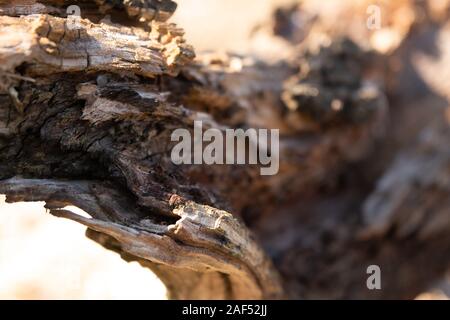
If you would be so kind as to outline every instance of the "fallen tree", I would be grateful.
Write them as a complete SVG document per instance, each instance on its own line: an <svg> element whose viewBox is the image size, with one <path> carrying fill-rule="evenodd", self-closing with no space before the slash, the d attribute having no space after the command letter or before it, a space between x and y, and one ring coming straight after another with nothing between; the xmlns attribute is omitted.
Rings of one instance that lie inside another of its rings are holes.
<svg viewBox="0 0 450 320"><path fill-rule="evenodd" d="M388 53L375 51L358 36L346 34L347 28L332 31L319 19L306 19L310 24L305 29L290 25L290 14L313 14L295 6L277 15L269 36L284 38L291 58L273 63L235 55L199 54L183 39L183 30L167 21L177 6L171 1L78 1L82 18L74 20L66 14L67 1L24 0L21 8L16 1L0 1L0 193L6 194L8 202L44 201L51 214L87 225L87 236L130 261L136 261L153 270L167 286L171 299L226 298L234 299L305 298L412 298L444 275L448 266L450 215L450 175L449 120L445 117L446 99L411 66L427 34L447 35L447 27L427 8L419 7L429 14L421 20L412 18L407 29L401 24L402 40L393 44ZM181 128L194 131L194 122L200 120L210 128L267 128L280 130L279 174L261 177L258 165L176 165L171 161L172 131ZM383 290L369 291L366 286L367 266L377 264L383 271ZM91 218L80 216L65 209L69 204L83 209ZM424 60L422 70L433 70L433 61ZM405 0L405 8L418 6ZM325 34L329 41L316 43Z"/></svg>

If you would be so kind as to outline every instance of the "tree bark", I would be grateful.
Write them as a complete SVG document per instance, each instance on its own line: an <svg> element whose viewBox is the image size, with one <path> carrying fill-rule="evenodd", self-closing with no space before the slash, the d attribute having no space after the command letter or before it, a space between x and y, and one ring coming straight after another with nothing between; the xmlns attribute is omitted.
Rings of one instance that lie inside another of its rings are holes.
<svg viewBox="0 0 450 320"><path fill-rule="evenodd" d="M450 257L450 179L449 114L443 92L432 91L435 86L413 68L413 53L419 52L427 35L448 36L446 25L429 10L406 0L409 9L423 9L428 15L421 20L412 20L409 29L400 28L402 41L393 44L389 52L376 52L366 45L364 36L348 34L349 27L330 31L321 19L310 19L305 30L288 24L290 15L299 13L296 6L276 15L271 36L284 37L291 58L274 63L234 55L200 54L194 59L194 49L183 39L183 30L166 22L177 6L171 1L87 1L79 1L82 17L73 29L65 9L69 1L21 0L22 5L0 0L0 193L7 195L7 202L44 201L51 214L87 225L87 237L120 254L127 261L136 261L153 270L164 282L172 299L386 298L412 298L446 273ZM175 165L171 160L171 132L182 127L191 131L199 119L209 128L267 128L280 130L280 171L275 176L261 176L256 165ZM376 263L383 271L383 290L368 291L366 268ZM84 210L90 217L79 216L64 208L72 204ZM319 34L329 36L331 41L317 50ZM420 70L431 71L435 64L425 59Z"/></svg>

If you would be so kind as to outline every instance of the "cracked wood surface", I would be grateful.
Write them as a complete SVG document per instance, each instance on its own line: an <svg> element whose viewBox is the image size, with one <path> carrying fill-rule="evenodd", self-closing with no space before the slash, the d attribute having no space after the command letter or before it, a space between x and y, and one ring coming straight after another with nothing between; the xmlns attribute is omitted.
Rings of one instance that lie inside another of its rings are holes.
<svg viewBox="0 0 450 320"><path fill-rule="evenodd" d="M17 18L11 17L1 17L2 27L0 34L0 40L2 47L0 54L0 59L6 62L0 67L4 71L12 71L24 62L32 64L29 69L30 75L35 76L59 72L94 71L106 71L124 74L135 74L150 77L165 74L175 75L183 65L193 59L194 55L193 49L188 45L184 43L182 31L171 25L163 26L154 24L154 32L147 33L139 29L116 26L105 24L94 24L85 19L80 19L79 24L75 29L68 28L66 19L54 17L47 15L34 15Z"/></svg>
<svg viewBox="0 0 450 320"><path fill-rule="evenodd" d="M0 192L7 195L7 201L46 201L46 207L53 215L70 219L85 225L90 229L113 238L120 246L120 250L135 258L150 261L162 268L167 265L181 273L187 270L187 277L192 270L201 273L218 273L229 285L229 289L224 298L242 299L247 298L258 299L281 298L283 294L278 276L270 261L251 237L249 231L229 213L207 206L181 200L174 195L167 204L172 210L173 218L154 218L151 213L145 213L135 207L133 201L100 182L86 181L55 181L41 179L37 180L14 178L0 182ZM68 205L78 206L93 217L91 218L82 217L63 208ZM219 292L224 288L218 287L213 289ZM191 294L184 297L197 298ZM179 293L178 298L183 298Z"/></svg>
<svg viewBox="0 0 450 320"><path fill-rule="evenodd" d="M67 1L69 0L0 0L0 15L16 16L36 14L45 14L45 13L67 17L67 8L72 5L77 5L80 9L80 16L87 16L91 19L96 20L100 20L106 16L122 18L124 21L123 13L126 12L129 21L134 21L147 22L156 21L165 22L172 16L176 9L177 4L170 0L125 0L119 1L97 0Z"/></svg>
<svg viewBox="0 0 450 320"><path fill-rule="evenodd" d="M427 10L424 20L419 21L422 33L415 33L408 23L403 41L395 44L389 55L377 55L345 37L347 28L335 31L328 45L317 46L320 32L330 32L319 16L301 38L277 34L301 45L290 49L289 60L271 63L229 54L200 54L195 61L193 49L183 41L183 30L152 15L140 20L143 9L171 1L119 1L112 8L101 1L80 1L80 6L87 9L77 33L66 29L65 1L31 1L34 15L19 16L4 0L0 4L0 90L0 190L10 202L43 200L52 215L71 219L88 226L87 236L119 254L127 261L135 260L154 271L165 282L171 298L182 299L232 298L411 298L447 271L449 251L449 159L447 101L429 88L411 66L413 52L422 50L423 34L436 32L440 25ZM170 161L171 133L176 128L192 129L195 120L202 120L206 126L223 130L230 128L280 128L280 174L262 178L256 166L175 165ZM382 266L384 291L371 292L366 289L366 267L372 263ZM78 216L64 208L72 204L86 211L92 218ZM122 17L116 10L128 5L135 8ZM393 75L388 66L402 61ZM291 8L277 19L290 16Z"/></svg>

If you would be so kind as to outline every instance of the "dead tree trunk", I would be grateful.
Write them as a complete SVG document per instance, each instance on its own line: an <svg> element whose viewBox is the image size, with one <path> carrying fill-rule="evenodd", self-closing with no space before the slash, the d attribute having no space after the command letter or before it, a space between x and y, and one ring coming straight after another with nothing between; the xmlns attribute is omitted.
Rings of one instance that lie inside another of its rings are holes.
<svg viewBox="0 0 450 320"><path fill-rule="evenodd" d="M416 23L422 32L406 32L403 40L390 54L376 54L360 48L365 44L333 35L331 43L319 50L313 48L320 21L312 19L307 36L300 36L289 22L277 21L276 33L292 43L291 59L272 64L240 56L199 55L194 61L194 49L184 42L182 29L166 22L177 6L171 0L113 1L78 1L83 18L66 17L67 1L23 0L0 2L0 193L7 195L7 201L45 201L52 215L71 219L87 226L87 236L130 261L134 260L153 270L165 282L171 298L279 299L284 298L412 298L447 271L450 249L450 172L449 121L445 116L445 99L432 92L411 67L411 53L420 48L424 32L447 36L446 28L431 15ZM210 128L280 128L280 172L273 176L261 176L256 165L174 165L170 159L172 131L181 127L192 131L195 120L201 120ZM383 270L383 291L369 291L366 286L366 268L375 263ZM92 218L81 217L63 208L71 204L85 210ZM278 20L298 9L290 7ZM423 63L426 70L433 69L433 63ZM392 64L402 62L392 74Z"/></svg>

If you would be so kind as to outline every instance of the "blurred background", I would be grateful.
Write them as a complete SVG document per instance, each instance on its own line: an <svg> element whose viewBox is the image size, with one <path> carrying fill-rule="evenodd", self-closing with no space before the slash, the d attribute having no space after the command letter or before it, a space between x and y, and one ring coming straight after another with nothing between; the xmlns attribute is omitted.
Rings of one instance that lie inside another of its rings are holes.
<svg viewBox="0 0 450 320"><path fill-rule="evenodd" d="M181 26L186 32L185 37L189 43L193 45L196 51L209 50L219 50L230 51L241 54L249 52L252 47L252 43L248 41L253 29L259 24L268 20L276 7L287 4L294 3L294 0L187 0L182 0L178 2L178 8L171 20Z"/></svg>

